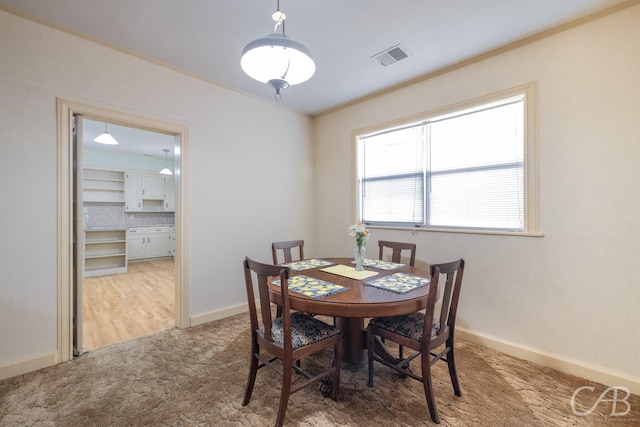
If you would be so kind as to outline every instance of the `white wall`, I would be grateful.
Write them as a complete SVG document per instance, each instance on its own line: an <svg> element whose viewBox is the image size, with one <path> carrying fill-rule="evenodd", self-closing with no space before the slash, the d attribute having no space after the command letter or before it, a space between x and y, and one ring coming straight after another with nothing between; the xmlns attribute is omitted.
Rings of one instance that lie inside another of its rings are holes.
<svg viewBox="0 0 640 427"><path fill-rule="evenodd" d="M458 325L475 336L516 353L560 367L580 373L633 385L636 393L640 392L640 239L640 166L640 5L618 13L469 66L317 118L315 155L317 208L316 248L319 253L350 255L353 243L344 232L352 220L353 181L352 131L438 108L534 81L539 85L539 153L541 238L447 233L373 230L368 251L377 251L377 240L386 239L417 243L417 258L426 263L447 261L463 255L467 262Z"/></svg>
<svg viewBox="0 0 640 427"><path fill-rule="evenodd" d="M83 167L112 168L116 170L134 170L159 171L167 165L170 170L175 171L175 166L173 161L167 161L163 158L141 155L122 154L103 150L83 149L82 151Z"/></svg>
<svg viewBox="0 0 640 427"><path fill-rule="evenodd" d="M31 361L43 355L55 355L57 343L57 193L56 182L57 172L56 97L186 126L189 130L188 169L183 171L188 178L189 261L189 315L193 319L246 302L241 262L246 255L269 263L271 241L295 238L309 239L313 230L313 204L312 119L247 96L13 15L0 10L0 181L2 185L0 232L2 239L0 262L0 378L17 365L41 367ZM275 207L282 200L295 200L295 209Z"/></svg>

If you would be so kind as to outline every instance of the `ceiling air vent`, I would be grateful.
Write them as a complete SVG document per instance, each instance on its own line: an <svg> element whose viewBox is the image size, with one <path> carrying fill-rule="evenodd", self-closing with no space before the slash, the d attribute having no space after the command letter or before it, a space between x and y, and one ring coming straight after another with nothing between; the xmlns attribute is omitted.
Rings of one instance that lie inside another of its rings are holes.
<svg viewBox="0 0 640 427"><path fill-rule="evenodd" d="M410 55L409 54L404 47L398 44L371 57L378 61L382 66L387 66L397 62L406 58Z"/></svg>

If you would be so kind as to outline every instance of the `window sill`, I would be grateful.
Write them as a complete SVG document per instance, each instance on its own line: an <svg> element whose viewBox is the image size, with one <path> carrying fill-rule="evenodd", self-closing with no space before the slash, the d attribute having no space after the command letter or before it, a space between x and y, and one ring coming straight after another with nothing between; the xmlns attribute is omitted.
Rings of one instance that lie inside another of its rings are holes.
<svg viewBox="0 0 640 427"><path fill-rule="evenodd" d="M428 228L418 227L382 226L384 225L367 225L367 229L380 229L391 230L410 231L415 234L417 232L427 232L446 233L465 234L488 235L510 236L519 237L544 237L544 233L534 232L520 232L498 231L469 230L461 229Z"/></svg>

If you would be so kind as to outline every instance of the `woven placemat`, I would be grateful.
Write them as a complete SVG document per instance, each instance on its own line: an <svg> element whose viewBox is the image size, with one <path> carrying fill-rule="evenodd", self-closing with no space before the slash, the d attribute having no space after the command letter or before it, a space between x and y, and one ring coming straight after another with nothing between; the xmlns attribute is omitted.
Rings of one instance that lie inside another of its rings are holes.
<svg viewBox="0 0 640 427"><path fill-rule="evenodd" d="M415 289L426 285L430 283L430 278L427 278L405 273L395 273L395 274L370 281L363 283L366 285L384 289L395 293L404 294Z"/></svg>
<svg viewBox="0 0 640 427"><path fill-rule="evenodd" d="M385 270L394 270L402 268L406 266L406 264L396 263L389 261L370 259L365 259L362 264L366 267L370 267ZM355 260L350 263L355 264Z"/></svg>
<svg viewBox="0 0 640 427"><path fill-rule="evenodd" d="M317 259L312 259L304 260L288 263L281 264L288 267L293 271L301 271L320 267L335 264L334 262L321 259Z"/></svg>
<svg viewBox="0 0 640 427"><path fill-rule="evenodd" d="M365 271L356 271L354 267L343 265L335 265L335 266L319 269L322 271L354 279L358 280L362 280L379 274L378 272L363 270Z"/></svg>
<svg viewBox="0 0 640 427"><path fill-rule="evenodd" d="M288 282L288 289L314 299L319 299L340 292L348 290L348 288L329 282L302 275L298 275L290 278ZM278 279L270 282L279 286L281 281Z"/></svg>

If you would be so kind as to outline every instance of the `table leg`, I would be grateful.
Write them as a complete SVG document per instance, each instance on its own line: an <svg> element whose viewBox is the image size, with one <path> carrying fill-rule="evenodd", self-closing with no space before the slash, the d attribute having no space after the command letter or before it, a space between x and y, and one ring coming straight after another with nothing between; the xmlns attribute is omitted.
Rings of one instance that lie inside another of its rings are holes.
<svg viewBox="0 0 640 427"><path fill-rule="evenodd" d="M343 345L343 350L342 367L351 370L356 370L367 364L367 357L365 353L366 341L364 331L364 318L337 318L337 325L343 334L345 338Z"/></svg>

